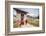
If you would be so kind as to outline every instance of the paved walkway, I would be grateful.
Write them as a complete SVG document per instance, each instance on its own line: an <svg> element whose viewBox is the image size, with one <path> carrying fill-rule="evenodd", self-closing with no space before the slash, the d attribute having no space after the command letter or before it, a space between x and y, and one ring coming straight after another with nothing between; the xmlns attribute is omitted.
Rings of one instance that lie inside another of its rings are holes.
<svg viewBox="0 0 46 36"><path fill-rule="evenodd" d="M23 28L34 27L34 26L27 23L27 25L22 25L21 27Z"/></svg>

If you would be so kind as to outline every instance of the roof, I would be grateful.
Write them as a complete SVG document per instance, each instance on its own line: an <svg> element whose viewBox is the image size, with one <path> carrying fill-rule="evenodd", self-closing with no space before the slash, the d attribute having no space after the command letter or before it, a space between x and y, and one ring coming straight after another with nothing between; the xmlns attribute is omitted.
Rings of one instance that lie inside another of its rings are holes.
<svg viewBox="0 0 46 36"><path fill-rule="evenodd" d="M15 10L19 13L23 13L26 14L29 13L18 8L12 8Z"/></svg>

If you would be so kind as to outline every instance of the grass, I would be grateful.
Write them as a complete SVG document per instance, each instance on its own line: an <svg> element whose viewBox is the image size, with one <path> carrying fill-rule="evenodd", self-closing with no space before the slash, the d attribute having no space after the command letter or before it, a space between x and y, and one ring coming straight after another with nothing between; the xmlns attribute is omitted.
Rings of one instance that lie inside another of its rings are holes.
<svg viewBox="0 0 46 36"><path fill-rule="evenodd" d="M31 24L29 25L37 26L38 28L39 24L39 19L28 18L27 21L27 23ZM13 23L14 24L13 27L14 28L22 27L19 25L18 27L18 25L15 20Z"/></svg>
<svg viewBox="0 0 46 36"><path fill-rule="evenodd" d="M39 26L39 19L36 19L31 18L27 19L27 22L31 25L35 26Z"/></svg>

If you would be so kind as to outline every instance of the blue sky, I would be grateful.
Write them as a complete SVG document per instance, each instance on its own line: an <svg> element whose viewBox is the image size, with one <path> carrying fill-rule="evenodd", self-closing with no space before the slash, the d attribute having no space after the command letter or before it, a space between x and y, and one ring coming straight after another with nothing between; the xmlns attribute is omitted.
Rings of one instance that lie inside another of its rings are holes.
<svg viewBox="0 0 46 36"><path fill-rule="evenodd" d="M38 16L39 12L39 9L37 8L18 8L18 9L28 12L28 15L33 16ZM14 9L13 14L16 15L16 11Z"/></svg>

